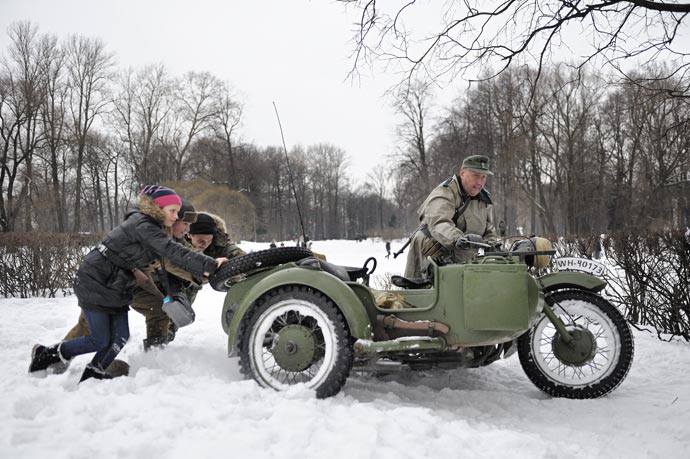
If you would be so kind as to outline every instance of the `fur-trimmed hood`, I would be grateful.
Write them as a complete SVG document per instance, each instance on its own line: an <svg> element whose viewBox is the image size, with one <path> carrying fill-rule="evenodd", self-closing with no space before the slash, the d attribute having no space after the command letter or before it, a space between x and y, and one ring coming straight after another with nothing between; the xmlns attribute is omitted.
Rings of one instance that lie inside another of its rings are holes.
<svg viewBox="0 0 690 459"><path fill-rule="evenodd" d="M198 213L202 213L206 214L211 217L215 221L217 228L218 232L227 235L227 229L225 221L219 216L215 214L213 214L209 212L204 211Z"/></svg>
<svg viewBox="0 0 690 459"><path fill-rule="evenodd" d="M130 205L125 215L125 220L135 213L140 213L148 216L152 218L161 225L168 235L172 238L172 228L164 226L165 219L165 215L162 209L158 205L154 203L151 197L144 195L139 197L139 199L137 203Z"/></svg>
<svg viewBox="0 0 690 459"><path fill-rule="evenodd" d="M204 211L198 213L206 214L213 219L216 224L217 228L216 232L211 243L204 253L214 258L224 257L229 258L233 258L241 255L245 255L245 252L233 243L224 220L220 216Z"/></svg>
<svg viewBox="0 0 690 459"><path fill-rule="evenodd" d="M213 238L212 245L216 245L223 246L227 245L230 240L230 236L228 233L226 223L221 217L215 214L205 211L200 211L199 214L205 214L212 218L215 223L217 228L216 233Z"/></svg>
<svg viewBox="0 0 690 459"><path fill-rule="evenodd" d="M162 225L165 221L165 215L162 209L158 205L154 203L153 199L148 196L144 195L139 197L138 204L131 206L127 214L127 218L131 213L138 211L152 218Z"/></svg>

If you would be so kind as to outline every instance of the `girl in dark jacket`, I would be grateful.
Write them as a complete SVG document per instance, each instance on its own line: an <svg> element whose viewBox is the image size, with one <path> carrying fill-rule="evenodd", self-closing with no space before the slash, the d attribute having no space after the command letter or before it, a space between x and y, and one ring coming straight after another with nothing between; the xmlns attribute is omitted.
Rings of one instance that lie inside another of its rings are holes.
<svg viewBox="0 0 690 459"><path fill-rule="evenodd" d="M118 354L129 338L128 314L136 281L133 270L143 268L159 258L164 257L181 268L199 277L210 276L227 258L215 259L189 249L171 239L164 227L170 227L178 217L182 199L172 190L163 186L151 185L143 189L138 203L128 209L124 221L110 232L100 244L86 255L77 272L74 283L75 294L89 324L90 335L80 337L48 347L40 345L34 346L29 372L45 370L51 365L61 361L65 362L78 355L96 352L91 362L86 366L80 382L89 378L104 379L108 378L105 371Z"/></svg>

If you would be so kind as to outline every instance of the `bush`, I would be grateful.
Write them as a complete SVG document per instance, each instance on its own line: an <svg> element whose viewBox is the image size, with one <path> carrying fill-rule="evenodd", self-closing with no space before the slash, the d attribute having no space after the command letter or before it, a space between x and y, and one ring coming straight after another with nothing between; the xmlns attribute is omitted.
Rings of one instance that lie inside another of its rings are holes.
<svg viewBox="0 0 690 459"><path fill-rule="evenodd" d="M601 255L607 259L607 271L604 279L609 283L603 294L624 314L630 324L654 328L658 336L680 337L690 342L690 289L688 279L690 279L690 238L681 231L617 233L606 236L602 239L598 236L560 238L554 245L558 257L575 257L596 258L598 243Z"/></svg>
<svg viewBox="0 0 690 459"><path fill-rule="evenodd" d="M611 299L633 324L653 326L659 335L664 334L683 337L686 341L690 341L690 289L688 281L690 277L690 239L681 231L667 231L663 232L631 233L617 233L605 238L604 245L609 258L613 263L613 271L608 279L610 287L606 290Z"/></svg>
<svg viewBox="0 0 690 459"><path fill-rule="evenodd" d="M54 297L59 291L64 295L72 293L72 280L87 248L94 246L100 239L100 235L85 235L58 233L0 233L0 294L4 297L18 297L25 298L33 296Z"/></svg>
<svg viewBox="0 0 690 459"><path fill-rule="evenodd" d="M229 189L226 185L215 185L203 179L196 179L190 181L168 182L164 184L172 188L192 204L198 212L209 212L220 217L225 221L228 233L233 241L238 241L242 239L253 240L257 234L266 233L263 229L257 227L256 209L247 194Z"/></svg>

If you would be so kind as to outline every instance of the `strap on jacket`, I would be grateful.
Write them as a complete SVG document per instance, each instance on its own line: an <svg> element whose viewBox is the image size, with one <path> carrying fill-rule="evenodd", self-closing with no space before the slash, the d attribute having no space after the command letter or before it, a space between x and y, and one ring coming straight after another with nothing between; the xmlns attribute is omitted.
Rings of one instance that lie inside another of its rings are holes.
<svg viewBox="0 0 690 459"><path fill-rule="evenodd" d="M123 269L128 270L133 270L136 266L126 261L118 255L114 251L110 249L102 242L94 248L99 252L116 266Z"/></svg>

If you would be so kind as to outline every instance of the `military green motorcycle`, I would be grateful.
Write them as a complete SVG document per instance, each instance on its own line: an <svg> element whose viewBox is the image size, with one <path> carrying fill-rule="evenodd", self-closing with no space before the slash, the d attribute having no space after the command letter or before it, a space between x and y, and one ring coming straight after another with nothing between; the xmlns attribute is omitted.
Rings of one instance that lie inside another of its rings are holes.
<svg viewBox="0 0 690 459"><path fill-rule="evenodd" d="M569 270L568 263L559 263L560 270L555 272L551 246L545 239L532 238L513 245L510 250L489 252L490 246L481 244L486 251L467 264L450 264L441 259L431 259L430 280L412 280L394 276L391 280L399 289L379 290L369 287L369 278L377 264L372 257L360 268L335 265L313 255L307 248L283 247L251 253L228 261L209 280L215 290L227 291L221 322L228 336L229 356L239 356L241 371L265 387L282 390L301 383L314 390L319 398L338 394L352 371L382 374L398 371L481 367L517 353L527 377L540 389L551 396L581 399L601 397L613 391L625 378L633 361L634 343L630 329L621 313L598 293L607 285L602 279L581 269L597 262L581 259L569 259L577 271Z"/></svg>

